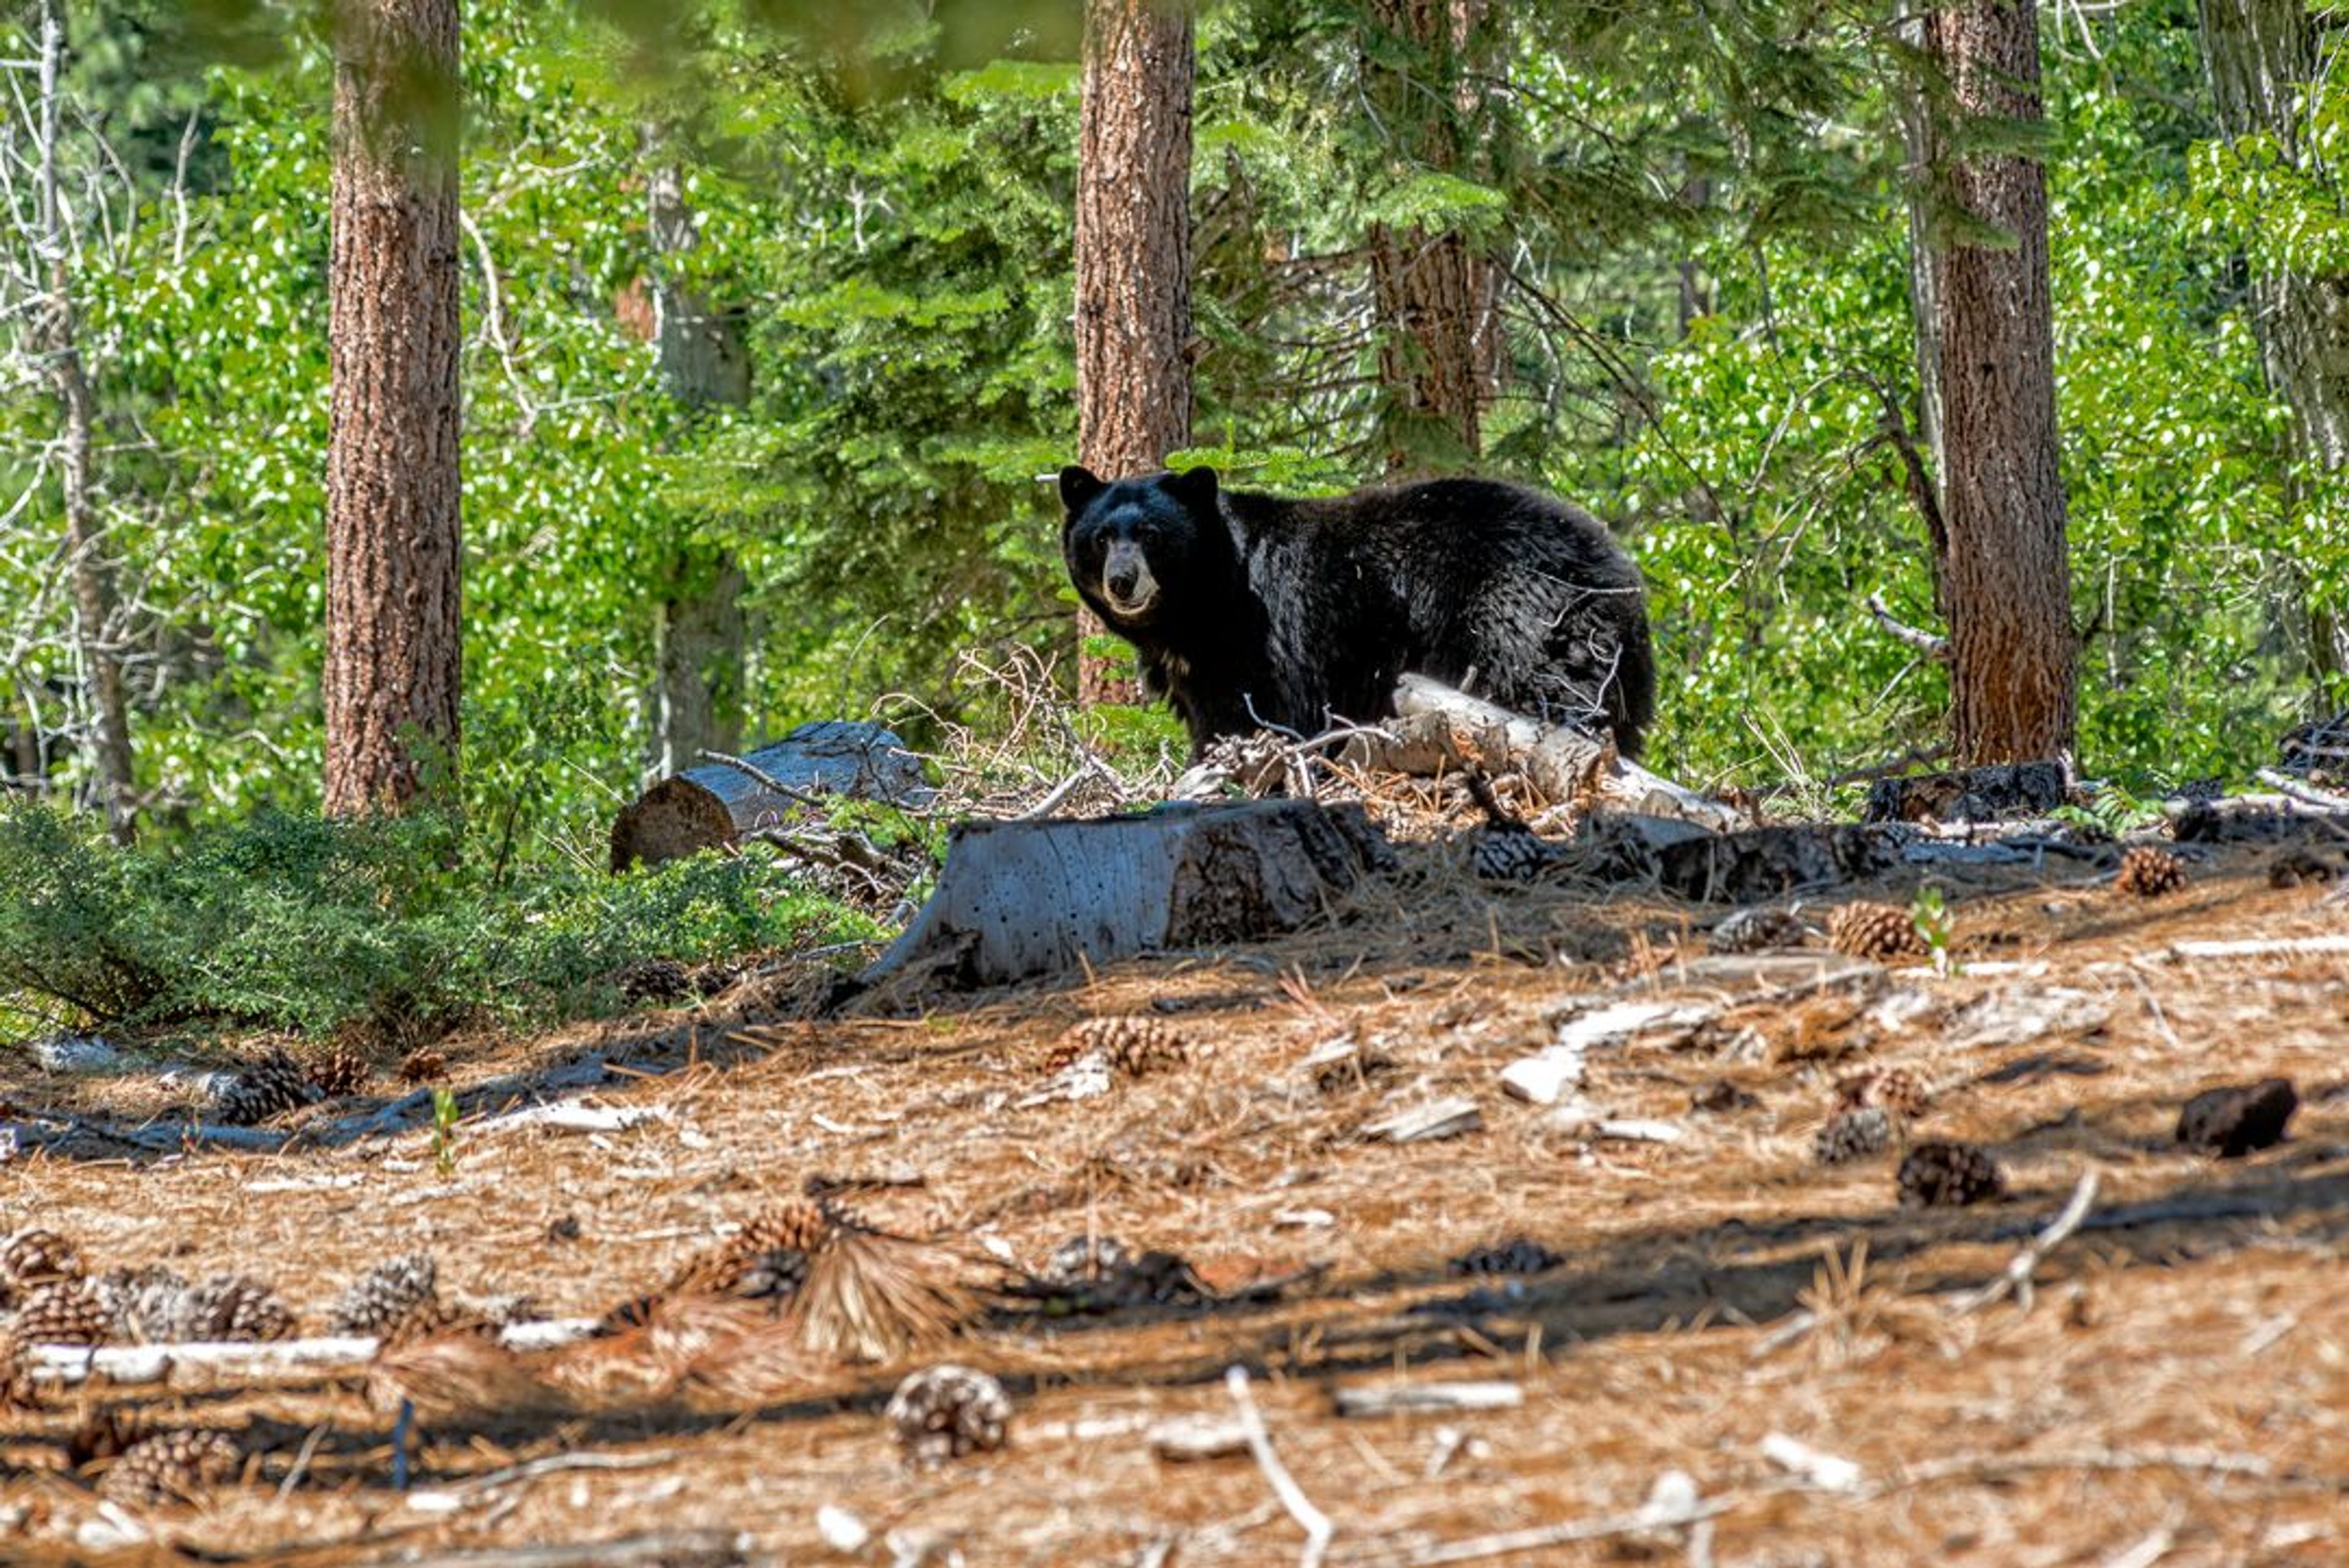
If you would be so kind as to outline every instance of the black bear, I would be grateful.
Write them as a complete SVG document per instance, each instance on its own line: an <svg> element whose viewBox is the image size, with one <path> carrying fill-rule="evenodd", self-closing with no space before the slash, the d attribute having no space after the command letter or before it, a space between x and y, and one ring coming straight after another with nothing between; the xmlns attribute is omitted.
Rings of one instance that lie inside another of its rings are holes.
<svg viewBox="0 0 2349 1568"><path fill-rule="evenodd" d="M1064 556L1080 595L1106 625L1136 647L1146 690L1165 696L1191 732L1195 759L1214 738L1277 726L1309 737L1337 719L1369 722L1389 716L1398 676L1417 671L1536 717L1611 730L1621 752L1636 757L1653 714L1655 673L1640 575L1601 522L1583 510L1526 487L1475 479L1434 480L1309 500L1222 490L1212 468L1108 482L1081 466L1061 470Z"/></svg>

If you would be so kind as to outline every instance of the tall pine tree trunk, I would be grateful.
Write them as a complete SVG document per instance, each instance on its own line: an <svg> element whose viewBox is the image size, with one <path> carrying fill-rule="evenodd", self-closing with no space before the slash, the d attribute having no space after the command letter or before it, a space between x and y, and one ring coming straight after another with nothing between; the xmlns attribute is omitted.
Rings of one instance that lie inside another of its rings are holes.
<svg viewBox="0 0 2349 1568"><path fill-rule="evenodd" d="M77 340L64 209L59 188L62 84L67 42L63 0L44 0L41 11L37 201L47 295L40 301L37 335L64 416L58 455L78 649L91 709L92 768L112 836L119 842L130 842L136 827L133 762L126 698L117 645L117 601L111 564L97 518L92 487L97 407Z"/></svg>
<svg viewBox="0 0 2349 1568"><path fill-rule="evenodd" d="M1192 243L1189 200L1195 57L1191 10L1182 0L1086 0L1075 245L1075 325L1081 463L1109 479L1154 471L1169 452L1189 445L1192 398L1190 284ZM1100 661L1080 651L1080 701L1132 700ZM1080 612L1080 635L1088 639L1102 631L1092 616Z"/></svg>
<svg viewBox="0 0 2349 1568"><path fill-rule="evenodd" d="M2070 617L2064 499L2058 469L2044 170L2035 158L1981 151L1936 170L1943 197L1970 226L1940 246L1936 346L1942 396L1943 511L1948 542L1941 577L1950 628L1955 751L1965 765L2041 758L2071 752L2075 727L2077 643ZM2034 0L1968 0L1934 10L1924 24L1928 57L1949 81L1960 114L2014 123L2037 121L2041 115ZM2012 242L1986 242L1974 225L1989 225Z"/></svg>
<svg viewBox="0 0 2349 1568"><path fill-rule="evenodd" d="M2323 75L2319 29L2302 0L2199 0L2198 7L2203 55L2220 129L2230 140L2261 134L2271 138L2285 163L2305 176L2331 181L2312 158L2305 132L2311 84ZM2295 440L2302 458L2328 471L2349 465L2349 279L2286 270L2258 275L2252 284L2252 323L2259 336L2268 381L2292 410ZM2349 634L2338 614L2316 609L2308 614L2307 637L2312 666L2320 678L2339 676L2349 665Z"/></svg>
<svg viewBox="0 0 2349 1568"><path fill-rule="evenodd" d="M1392 476L1449 468L1478 457L1482 448L1482 416L1499 370L1496 271L1461 233L1381 223L1372 226L1369 244L1379 335L1384 463ZM1371 100L1378 106L1401 166L1473 175L1464 126L1476 121L1482 96L1472 73L1485 40L1485 0L1372 0L1373 53L1366 67Z"/></svg>
<svg viewBox="0 0 2349 1568"><path fill-rule="evenodd" d="M456 108L459 30L457 0L353 0L337 13L330 274L331 428L327 481L326 810L338 814L400 809L423 788L422 764L435 758L453 773L460 729L459 296Z"/></svg>
<svg viewBox="0 0 2349 1568"><path fill-rule="evenodd" d="M747 630L741 603L746 580L730 552L690 540L680 547L656 622L658 701L656 714L657 773L666 778L698 763L704 750L738 751L742 732ZM659 156L666 139L657 132L647 138L653 158L647 180L649 224L657 270L652 290L655 345L670 394L689 407L740 407L750 400L750 363L739 316L714 307L681 280L681 259L696 246L696 230L678 167Z"/></svg>

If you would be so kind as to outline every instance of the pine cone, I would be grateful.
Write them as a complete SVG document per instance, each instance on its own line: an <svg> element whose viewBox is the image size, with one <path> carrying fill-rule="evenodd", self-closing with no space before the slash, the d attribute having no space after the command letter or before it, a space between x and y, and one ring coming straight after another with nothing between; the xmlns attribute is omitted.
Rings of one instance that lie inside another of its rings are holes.
<svg viewBox="0 0 2349 1568"><path fill-rule="evenodd" d="M33 1410L39 1407L36 1387L32 1378L31 1362L27 1344L10 1330L0 1329L0 1412Z"/></svg>
<svg viewBox="0 0 2349 1568"><path fill-rule="evenodd" d="M345 1047L336 1047L312 1066L308 1074L308 1083L323 1096L330 1099L357 1094L366 1088L372 1075L367 1062L356 1053Z"/></svg>
<svg viewBox="0 0 2349 1568"><path fill-rule="evenodd" d="M1727 1114L1759 1109L1761 1099L1733 1080L1724 1078L1713 1079L1693 1090L1691 1096L1691 1109L1719 1114Z"/></svg>
<svg viewBox="0 0 2349 1568"><path fill-rule="evenodd" d="M240 1126L254 1125L282 1113L315 1102L319 1094L300 1065L282 1048L274 1048L266 1056L244 1067L217 1097L218 1112L224 1122Z"/></svg>
<svg viewBox="0 0 2349 1568"><path fill-rule="evenodd" d="M1802 920L1789 910L1765 907L1738 911L1721 922L1708 935L1708 951L1716 954L1743 954L1804 946L1810 934Z"/></svg>
<svg viewBox="0 0 2349 1568"><path fill-rule="evenodd" d="M2141 845L2128 849L2123 856L2115 884L2116 891L2127 895L2149 898L2168 894L2185 887L2187 879L2183 864L2173 853L2152 846Z"/></svg>
<svg viewBox="0 0 2349 1568"><path fill-rule="evenodd" d="M419 1085L439 1081L446 1077L448 1066L444 1054L430 1047L419 1047L408 1054L399 1064L398 1074L402 1082L411 1085Z"/></svg>
<svg viewBox="0 0 2349 1568"><path fill-rule="evenodd" d="M636 959L623 965L609 977L625 1003L634 1006L666 1006L688 1000L695 992L691 975L685 965L667 959Z"/></svg>
<svg viewBox="0 0 2349 1568"><path fill-rule="evenodd" d="M337 1298L329 1315L329 1331L338 1336L381 1336L424 1305L438 1302L437 1264L430 1254L419 1251L405 1253L375 1264L353 1280Z"/></svg>
<svg viewBox="0 0 2349 1568"><path fill-rule="evenodd" d="M737 1234L688 1260L657 1294L664 1295L719 1295L782 1301L789 1298L805 1280L809 1257L831 1237L834 1222L816 1202L792 1199L755 1214Z"/></svg>
<svg viewBox="0 0 2349 1568"><path fill-rule="evenodd" d="M502 1341L502 1325L476 1308L440 1300L437 1296L414 1303L398 1318L381 1330L378 1354L402 1348L424 1340L460 1336L497 1344Z"/></svg>
<svg viewBox="0 0 2349 1568"><path fill-rule="evenodd" d="M1121 1254L1102 1264L1096 1278L1046 1277L1040 1282L1043 1288L1029 1292L1056 1312L1102 1313L1135 1306L1192 1305L1213 1299L1215 1295L1184 1257L1163 1251L1149 1251L1135 1254Z"/></svg>
<svg viewBox="0 0 2349 1568"><path fill-rule="evenodd" d="M121 1268L109 1271L95 1282L98 1295L110 1318L115 1336L136 1343L167 1343L180 1337L175 1326L190 1285L181 1275L163 1265L150 1264L133 1269Z"/></svg>
<svg viewBox="0 0 2349 1568"><path fill-rule="evenodd" d="M1454 1275L1538 1274L1558 1266L1568 1260L1529 1238L1518 1237L1496 1246L1479 1247L1449 1261L1446 1272Z"/></svg>
<svg viewBox="0 0 2349 1568"><path fill-rule="evenodd" d="M2296 1089L2290 1078L2271 1078L2255 1083L2212 1089L2194 1096L2183 1108L2176 1130L2177 1140L2199 1150L2231 1159L2282 1142L2286 1126L2300 1103Z"/></svg>
<svg viewBox="0 0 2349 1568"><path fill-rule="evenodd" d="M244 1275L220 1274L185 1289L171 1322L175 1341L269 1341L291 1336L295 1317L269 1285Z"/></svg>
<svg viewBox="0 0 2349 1568"><path fill-rule="evenodd" d="M93 1283L79 1279L60 1279L36 1285L24 1294L9 1329L22 1341L34 1345L98 1346L105 1343L111 1335L112 1318Z"/></svg>
<svg viewBox="0 0 2349 1568"><path fill-rule="evenodd" d="M886 1408L886 1417L907 1462L930 1466L977 1452L991 1451L1001 1448L1013 1408L1001 1383L988 1374L958 1365L944 1364L919 1370L900 1383Z"/></svg>
<svg viewBox="0 0 2349 1568"><path fill-rule="evenodd" d="M1905 1068L1871 1068L1847 1075L1836 1082L1833 1109L1839 1113L1875 1106L1903 1120L1915 1120L1930 1109L1931 1094L1928 1084L1916 1074Z"/></svg>
<svg viewBox="0 0 2349 1568"><path fill-rule="evenodd" d="M2279 889L2287 889L2305 884L2321 884L2332 882L2337 872L2333 865L2305 849L2288 848L2279 851L2270 861L2268 874L2271 886Z"/></svg>
<svg viewBox="0 0 2349 1568"><path fill-rule="evenodd" d="M236 1441L226 1433L214 1430L181 1430L160 1434L134 1443L109 1465L98 1488L102 1495L118 1502L146 1506L198 1501L206 1491L233 1479L240 1470L241 1457Z"/></svg>
<svg viewBox="0 0 2349 1568"><path fill-rule="evenodd" d="M1836 908L1828 916L1827 930L1829 944L1836 951L1854 957L1878 961L1922 955L1928 951L1909 912L1890 905L1857 901Z"/></svg>
<svg viewBox="0 0 2349 1568"><path fill-rule="evenodd" d="M1070 1286L1092 1285L1129 1264L1132 1254L1122 1240L1099 1233L1072 1235L1056 1246L1047 1258L1040 1277L1049 1284Z"/></svg>
<svg viewBox="0 0 2349 1568"><path fill-rule="evenodd" d="M71 1241L50 1230L28 1227L12 1233L0 1246L0 1305L15 1301L31 1286L57 1280L81 1277L85 1268L78 1247Z"/></svg>
<svg viewBox="0 0 2349 1568"><path fill-rule="evenodd" d="M1837 1165L1882 1152L1891 1142L1892 1120L1883 1108L1871 1106L1834 1115L1819 1130L1814 1140L1814 1155L1820 1164Z"/></svg>
<svg viewBox="0 0 2349 1568"><path fill-rule="evenodd" d="M1927 1142L1916 1146L1902 1161L1897 1174L1900 1203L1907 1207L1963 1206L1997 1196L2003 1189L2003 1180L1992 1158L1978 1146L1959 1142Z"/></svg>
<svg viewBox="0 0 2349 1568"><path fill-rule="evenodd" d="M1191 1048L1183 1033L1164 1020L1146 1015L1119 1015L1085 1019L1071 1026L1053 1054L1057 1057L1067 1052L1070 1062L1097 1052L1105 1057L1116 1072L1128 1077L1142 1077L1157 1070L1182 1065L1190 1059Z"/></svg>

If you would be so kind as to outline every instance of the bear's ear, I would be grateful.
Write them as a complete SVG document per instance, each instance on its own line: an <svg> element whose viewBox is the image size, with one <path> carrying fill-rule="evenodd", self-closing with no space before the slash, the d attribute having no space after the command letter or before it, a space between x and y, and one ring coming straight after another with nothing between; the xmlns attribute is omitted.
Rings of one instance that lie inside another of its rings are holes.
<svg viewBox="0 0 2349 1568"><path fill-rule="evenodd" d="M1107 487L1106 483L1087 468L1076 465L1062 468L1059 475L1059 489L1067 512L1072 517L1079 513Z"/></svg>
<svg viewBox="0 0 2349 1568"><path fill-rule="evenodd" d="M1206 512L1216 511L1220 478L1212 467L1197 467L1180 473L1170 473L1164 487L1187 507L1196 511Z"/></svg>

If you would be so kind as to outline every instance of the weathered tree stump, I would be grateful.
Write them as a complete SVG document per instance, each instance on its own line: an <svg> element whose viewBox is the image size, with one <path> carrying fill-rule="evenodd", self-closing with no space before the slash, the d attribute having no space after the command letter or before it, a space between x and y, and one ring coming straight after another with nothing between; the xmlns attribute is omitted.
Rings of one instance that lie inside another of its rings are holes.
<svg viewBox="0 0 2349 1568"><path fill-rule="evenodd" d="M1216 946L1262 939L1295 929L1325 911L1329 898L1395 864L1392 848L1358 806L1279 799L1224 805L1168 807L1150 813L1095 819L965 822L955 828L938 888L910 926L864 977L874 984L916 965L950 985L994 985L1156 950Z"/></svg>
<svg viewBox="0 0 2349 1568"><path fill-rule="evenodd" d="M807 723L741 758L754 773L721 761L693 767L660 781L621 811L611 827L611 868L616 873L636 864L655 865L706 849L737 844L745 834L777 824L791 808L824 793L919 807L932 797L920 766L895 734L874 723L827 720Z"/></svg>

